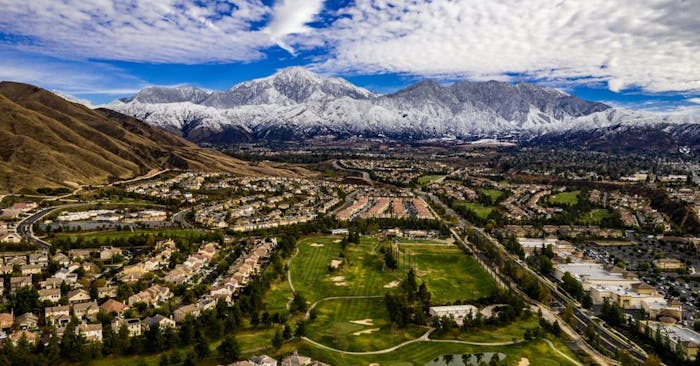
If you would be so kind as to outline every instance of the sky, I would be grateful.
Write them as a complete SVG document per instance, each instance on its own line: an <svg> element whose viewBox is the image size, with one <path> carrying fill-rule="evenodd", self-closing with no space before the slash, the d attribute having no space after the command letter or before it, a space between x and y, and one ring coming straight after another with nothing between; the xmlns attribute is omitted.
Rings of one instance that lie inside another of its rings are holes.
<svg viewBox="0 0 700 366"><path fill-rule="evenodd" d="M403 1L373 0L89 0L0 0L0 80L23 81L100 104L134 93L147 86L191 85L214 90L226 89L241 81L267 76L286 66L303 66L321 74L339 76L377 93L389 93L425 78L447 83L462 79L477 80L524 81L557 88L589 100L602 101L615 106L668 113L700 113L700 1L696 0L519 0L486 1L480 0L407 0Z"/></svg>

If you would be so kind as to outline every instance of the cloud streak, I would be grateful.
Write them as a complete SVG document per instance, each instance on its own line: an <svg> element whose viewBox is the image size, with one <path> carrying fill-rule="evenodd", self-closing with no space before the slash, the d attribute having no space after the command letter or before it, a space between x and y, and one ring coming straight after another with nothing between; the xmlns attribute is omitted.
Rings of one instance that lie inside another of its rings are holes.
<svg viewBox="0 0 700 366"><path fill-rule="evenodd" d="M209 62L251 61L265 57L260 50L273 44L268 36L253 29L253 23L264 20L270 9L259 0L239 0L231 2L213 2L204 4L193 0L146 0L118 1L100 0L94 1L72 0L0 0L3 13L0 17L0 31L7 34L21 35L20 39L12 38L3 42L3 46L26 51L41 53L68 59L83 58L143 62L191 64Z"/></svg>
<svg viewBox="0 0 700 366"><path fill-rule="evenodd" d="M319 37L331 47L329 58L315 65L320 71L365 73L396 72L427 76L455 75L472 78L494 75L520 74L535 79L569 81L585 83L590 79L603 80L611 91L619 91L634 87L653 92L670 91L700 91L700 22L695 15L696 1L660 0L620 1L598 0L553 2L548 0L512 1L452 1L444 0L404 2L358 0L353 6L343 9L345 16L318 34L311 34L297 42L318 42Z"/></svg>
<svg viewBox="0 0 700 366"><path fill-rule="evenodd" d="M295 55L295 50L284 40L290 35L307 33L312 29L305 24L312 21L321 11L323 7L323 0L278 0L275 4L272 10L272 17L270 22L264 30L277 45Z"/></svg>

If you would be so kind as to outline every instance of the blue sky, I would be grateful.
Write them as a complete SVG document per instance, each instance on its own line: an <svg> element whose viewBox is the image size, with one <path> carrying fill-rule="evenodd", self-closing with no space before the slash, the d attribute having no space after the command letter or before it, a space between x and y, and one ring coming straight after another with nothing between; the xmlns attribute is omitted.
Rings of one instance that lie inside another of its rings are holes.
<svg viewBox="0 0 700 366"><path fill-rule="evenodd" d="M284 67L301 65L323 74L339 76L375 92L388 93L428 77L447 83L461 79L480 80L525 81L562 89L577 96L628 108L667 112L699 113L700 97L700 24L691 1L662 0L618 1L600 0L558 2L547 0L489 2L466 0L401 1L379 0L244 0L222 1L188 0L124 0L120 1L46 0L0 0L0 79L26 82L71 94L99 104L130 94L146 86L188 84L210 89L226 89L240 81L267 76Z"/></svg>

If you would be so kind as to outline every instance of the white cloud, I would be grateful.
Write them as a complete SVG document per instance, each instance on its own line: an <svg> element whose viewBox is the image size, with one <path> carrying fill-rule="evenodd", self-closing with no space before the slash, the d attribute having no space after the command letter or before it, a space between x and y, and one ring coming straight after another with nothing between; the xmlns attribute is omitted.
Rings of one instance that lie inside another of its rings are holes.
<svg viewBox="0 0 700 366"><path fill-rule="evenodd" d="M341 12L345 14L329 28L294 39L300 44L317 44L322 41L331 48L329 57L315 65L316 69L327 72L369 73L380 72L398 72L426 76L452 75L474 78L493 75L523 74L529 78L587 83L591 80L607 81L610 89L616 91L634 87L653 92L700 90L700 21L697 17L697 1L658 0L620 1L598 0L553 2L549 0L507 1L466 0L462 1L436 0L430 1L381 1L359 0Z"/></svg>
<svg viewBox="0 0 700 366"><path fill-rule="evenodd" d="M96 94L119 95L133 93L146 83L140 79L129 74L117 67L98 62L80 61L69 61L61 60L36 54L27 54L4 50L0 50L0 80L16 81L35 85L46 88L59 90L65 93L78 95L85 94Z"/></svg>
<svg viewBox="0 0 700 366"><path fill-rule="evenodd" d="M261 0L236 0L226 3L203 4L194 0L135 0L131 1L103 0L86 1L82 0L0 0L0 32L13 35L14 39L0 43L4 47L47 54L68 59L83 58L147 62L184 63L247 61L258 59L264 56L259 49L273 45L269 36L253 29L253 24L264 20L270 10Z"/></svg>
<svg viewBox="0 0 700 366"><path fill-rule="evenodd" d="M273 7L271 21L264 30L276 44L294 55L294 49L285 41L286 37L293 34L301 34L306 33L311 30L306 24L312 21L322 9L324 0L278 0Z"/></svg>

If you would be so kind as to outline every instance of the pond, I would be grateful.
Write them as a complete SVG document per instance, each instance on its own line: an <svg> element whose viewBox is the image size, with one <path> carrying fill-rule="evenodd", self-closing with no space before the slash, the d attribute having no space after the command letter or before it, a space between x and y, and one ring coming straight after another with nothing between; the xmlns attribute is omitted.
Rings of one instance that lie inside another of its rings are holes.
<svg viewBox="0 0 700 366"><path fill-rule="evenodd" d="M506 355L502 353L497 353L489 352L487 353L463 354L448 354L437 357L425 365L428 366L461 366L502 365L501 361L505 360Z"/></svg>

